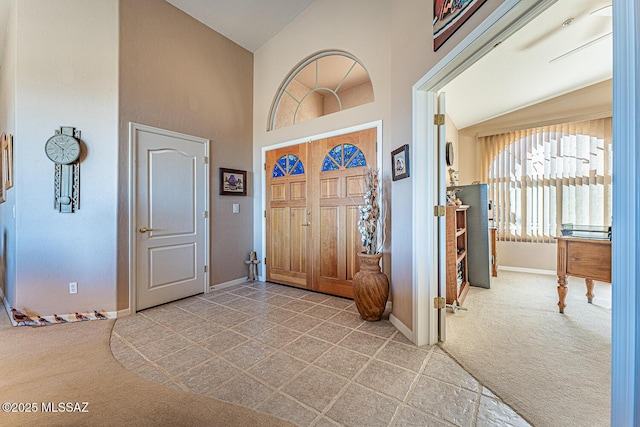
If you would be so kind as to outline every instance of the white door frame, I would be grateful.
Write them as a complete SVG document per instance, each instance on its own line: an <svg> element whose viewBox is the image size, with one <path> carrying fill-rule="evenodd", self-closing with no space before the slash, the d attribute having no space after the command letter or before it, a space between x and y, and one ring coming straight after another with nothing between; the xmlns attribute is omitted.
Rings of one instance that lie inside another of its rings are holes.
<svg viewBox="0 0 640 427"><path fill-rule="evenodd" d="M612 362L611 385L611 425L622 427L640 425L640 409L637 404L640 399L640 362L636 348L640 338L640 326L637 321L640 311L640 279L636 265L640 255L638 236L640 232L640 184L639 179L640 155L640 86L638 79L640 68L640 5L636 1L614 0L613 5L613 75L613 137L618 142L614 151L613 223L616 230L612 243ZM413 87L413 155L416 163L428 165L434 140L432 121L425 119L434 115L433 102L436 91L486 52L500 39L510 34L556 0L543 0L532 6L529 1L506 0L494 13ZM414 192L414 235L420 235L413 243L414 342L420 345L437 342L437 325L431 300L437 293L437 278L433 278L433 271L437 271L437 260L433 257L427 258L424 254L433 254L432 242L436 240L436 227L415 221L421 215L428 214L437 201L434 189L435 177L416 173L413 184ZM508 19L512 11L527 11L522 19ZM423 259L432 259L431 266L422 266ZM507 28L497 20L502 18L505 23L516 22Z"/></svg>
<svg viewBox="0 0 640 427"><path fill-rule="evenodd" d="M613 175L615 182L613 189L613 222L614 226L612 245L612 350L611 393L611 426L636 426L640 424L640 368L637 350L640 339L640 327L637 320L640 315L640 279L637 268L637 261L640 256L638 238L640 231L640 190L638 173L640 168L640 85L638 81L640 70L640 5L637 1L613 0L613 137L616 144L613 149Z"/></svg>
<svg viewBox="0 0 640 427"><path fill-rule="evenodd" d="M137 213L137 166L138 162L137 155L137 140L134 135L140 130L178 138L204 144L206 158L210 158L210 140L159 128L130 122L129 127L129 181L128 185L129 197L129 219L128 223L129 239L129 313L134 314L137 310ZM204 164L204 210L211 213L209 184L210 180L209 163ZM205 220L204 231L205 245L204 252L205 264L209 266L210 242L209 234L210 214ZM204 293L208 293L211 272L204 272Z"/></svg>
<svg viewBox="0 0 640 427"><path fill-rule="evenodd" d="M266 146L261 149L261 171L262 175L261 194L261 212L265 212L266 208L266 171L264 166L266 163L266 152L275 149L305 143L309 143L315 140L334 137L367 129L376 128L377 132L376 151L377 151L376 166L382 172L382 120L375 121L349 127L323 133L315 135ZM262 243L261 247L262 255L257 258L263 260L266 255L266 217L262 214L262 234L261 232ZM260 281L266 281L266 265L259 278ZM381 188L381 197L384 197L383 190Z"/></svg>

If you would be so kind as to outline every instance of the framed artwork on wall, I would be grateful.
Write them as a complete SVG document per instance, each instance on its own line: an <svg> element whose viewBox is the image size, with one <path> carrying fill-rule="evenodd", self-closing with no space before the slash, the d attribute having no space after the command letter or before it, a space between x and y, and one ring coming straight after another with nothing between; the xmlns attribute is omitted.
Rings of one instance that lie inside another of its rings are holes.
<svg viewBox="0 0 640 427"><path fill-rule="evenodd" d="M13 185L13 137L11 134L5 135L4 136L1 143L2 163L2 185L5 190L11 188Z"/></svg>
<svg viewBox="0 0 640 427"><path fill-rule="evenodd" d="M4 158L5 160L4 152L5 152L4 148L6 144L6 140L7 136L3 131L0 135L0 152L2 153L2 157L0 161L0 176L2 180L0 187L0 203L4 203L6 200L6 190L5 171Z"/></svg>
<svg viewBox="0 0 640 427"><path fill-rule="evenodd" d="M465 23L478 8L484 4L487 0L433 0L434 13L433 18L433 29L434 51L438 50L447 39Z"/></svg>
<svg viewBox="0 0 640 427"><path fill-rule="evenodd" d="M410 176L409 146L406 144L391 152L392 168L393 174L392 172L393 181L399 180Z"/></svg>
<svg viewBox="0 0 640 427"><path fill-rule="evenodd" d="M220 168L220 195L229 195L246 196L246 182L247 172L243 170Z"/></svg>

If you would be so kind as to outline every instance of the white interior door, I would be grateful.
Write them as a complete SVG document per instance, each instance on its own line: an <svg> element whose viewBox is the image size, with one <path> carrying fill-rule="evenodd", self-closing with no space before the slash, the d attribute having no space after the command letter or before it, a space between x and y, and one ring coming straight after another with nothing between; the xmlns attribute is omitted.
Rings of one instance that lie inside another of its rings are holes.
<svg viewBox="0 0 640 427"><path fill-rule="evenodd" d="M437 126L438 162L438 205L442 206L446 206L446 163L445 158L446 136L446 129L445 120L441 120L435 125ZM438 216L438 296L442 298L446 298L446 216ZM446 341L446 308L438 308L438 341ZM441 117L445 118L445 93L441 92L438 96L437 101L437 114Z"/></svg>
<svg viewBox="0 0 640 427"><path fill-rule="evenodd" d="M132 125L132 137L134 150L135 188L135 219L134 230L136 278L136 311L207 291L208 279L206 268L208 256L208 171L207 165L209 140L138 125Z"/></svg>

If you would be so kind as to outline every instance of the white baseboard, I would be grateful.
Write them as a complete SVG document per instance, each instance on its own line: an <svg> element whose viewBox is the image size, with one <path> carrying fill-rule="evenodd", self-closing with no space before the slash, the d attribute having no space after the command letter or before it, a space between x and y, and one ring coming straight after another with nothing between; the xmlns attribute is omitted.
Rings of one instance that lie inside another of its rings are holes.
<svg viewBox="0 0 640 427"><path fill-rule="evenodd" d="M411 330L403 323L396 317L392 314L389 315L389 320L399 331L401 333L408 339L412 342L415 343L415 335L413 331Z"/></svg>
<svg viewBox="0 0 640 427"><path fill-rule="evenodd" d="M551 270L537 269L506 266L502 266L498 266L498 270L519 272L535 274L549 275L556 276L558 272Z"/></svg>
<svg viewBox="0 0 640 427"><path fill-rule="evenodd" d="M236 285L241 284L248 283L247 278L240 278L234 280L210 286L209 291L218 289L222 289Z"/></svg>

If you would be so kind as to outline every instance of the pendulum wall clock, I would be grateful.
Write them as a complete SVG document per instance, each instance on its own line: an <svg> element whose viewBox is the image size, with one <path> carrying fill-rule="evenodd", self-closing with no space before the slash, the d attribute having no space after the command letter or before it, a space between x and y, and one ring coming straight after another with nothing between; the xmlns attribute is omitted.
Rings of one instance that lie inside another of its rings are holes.
<svg viewBox="0 0 640 427"><path fill-rule="evenodd" d="M55 131L55 135L48 139L45 145L45 152L48 158L55 164L54 187L54 208L62 213L72 213L79 208L80 166L79 161L81 150L80 131L72 127L63 127Z"/></svg>

